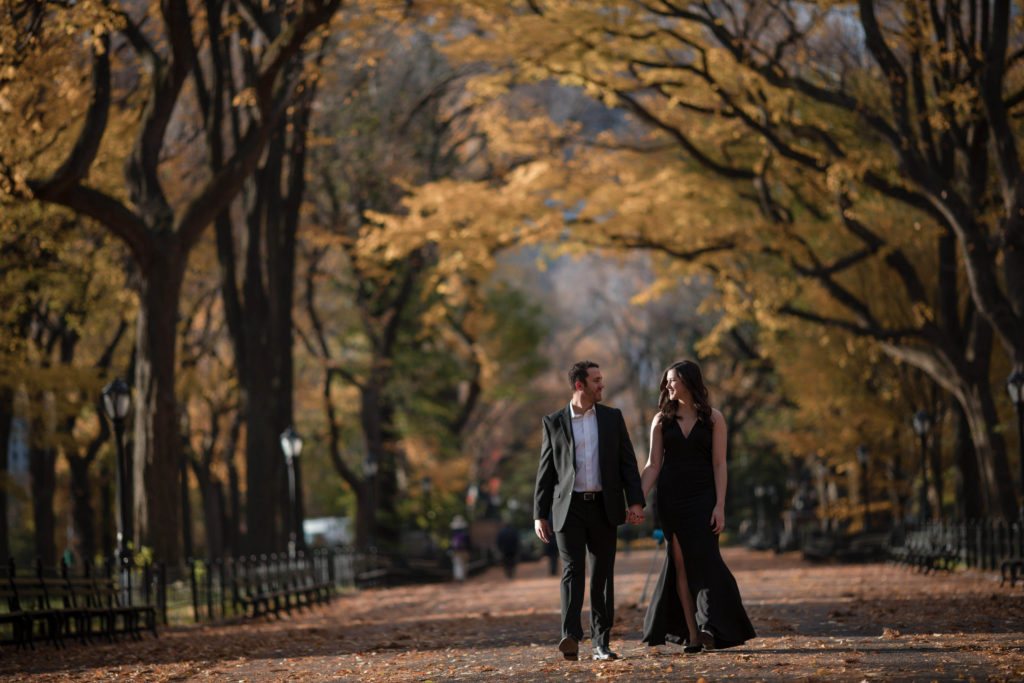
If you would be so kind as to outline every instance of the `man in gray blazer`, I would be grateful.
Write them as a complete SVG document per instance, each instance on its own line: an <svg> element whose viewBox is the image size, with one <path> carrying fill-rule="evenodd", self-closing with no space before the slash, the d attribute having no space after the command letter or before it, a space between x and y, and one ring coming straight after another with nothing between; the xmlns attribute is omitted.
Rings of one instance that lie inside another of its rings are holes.
<svg viewBox="0 0 1024 683"><path fill-rule="evenodd" d="M614 566L618 525L628 521L639 525L643 520L644 501L637 462L621 411L600 404L604 387L603 377L597 364L589 361L579 361L570 368L569 379L573 394L568 406L543 418L543 438L536 483L534 505L535 531L545 544L555 537L563 567L561 585L561 638L558 648L566 659L577 660L579 643L583 638L581 615L585 583L585 560L589 553L591 610L590 636L594 660L618 659L608 647L614 614Z"/></svg>

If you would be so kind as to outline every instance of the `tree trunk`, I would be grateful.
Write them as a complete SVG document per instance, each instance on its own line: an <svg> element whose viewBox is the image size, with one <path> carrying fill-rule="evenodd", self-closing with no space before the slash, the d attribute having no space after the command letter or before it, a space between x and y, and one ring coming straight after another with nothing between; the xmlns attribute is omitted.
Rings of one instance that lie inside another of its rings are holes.
<svg viewBox="0 0 1024 683"><path fill-rule="evenodd" d="M1016 514L1016 503L1004 439L999 429L1000 423L988 380L986 376L974 385L958 393L957 397L968 421L978 463L979 477L984 485L980 488L988 494L987 509L988 514L999 515L1008 520L1012 520Z"/></svg>
<svg viewBox="0 0 1024 683"><path fill-rule="evenodd" d="M0 481L6 481L8 474L7 470L9 457L8 447L13 416L13 392L9 386L0 386ZM0 486L0 561L10 557L10 544L8 528L7 503L7 486Z"/></svg>
<svg viewBox="0 0 1024 683"><path fill-rule="evenodd" d="M178 471L182 525L183 556L187 562L195 557L195 551L192 530L192 522L191 507L189 497L188 464L183 451L181 456Z"/></svg>
<svg viewBox="0 0 1024 683"><path fill-rule="evenodd" d="M282 198L286 132L294 117L288 116L267 148L266 159L244 191L250 206L245 228L247 235L241 298L235 282L234 228L225 214L217 222L219 256L222 266L222 284L243 392L243 410L246 427L246 509L247 525L246 548L248 552L280 551L289 535L288 523L301 526L302 488L296 480L294 510L289 510L286 466L278 437L292 422L292 308L294 288L295 237L302 189L291 187L287 197ZM301 174L302 156L293 154L287 157L288 166L299 165L293 172Z"/></svg>
<svg viewBox="0 0 1024 683"><path fill-rule="evenodd" d="M55 567L57 556L55 538L54 494L56 489L55 452L52 448L43 448L32 445L29 450L29 460L34 528L35 553L42 562L44 567Z"/></svg>
<svg viewBox="0 0 1024 683"><path fill-rule="evenodd" d="M958 512L961 517L968 519L976 519L982 517L984 513L984 508L982 500L978 461L975 452L968 421L962 407L959 403L954 403L953 408L955 419L955 426L954 449L958 473Z"/></svg>
<svg viewBox="0 0 1024 683"><path fill-rule="evenodd" d="M398 498L397 473L399 452L397 431L393 423L395 410L381 392L391 380L379 369L361 392L361 418L368 456L372 456L377 466L373 484L373 515L376 528L376 544L398 542L400 530L393 514Z"/></svg>
<svg viewBox="0 0 1024 683"><path fill-rule="evenodd" d="M186 260L176 240L170 239L153 251L153 259L147 268L140 269L140 305L137 324L135 389L133 399L134 431L134 475L133 479L135 524L128 527L135 531L130 539L152 548L156 559L175 565L181 562L181 533L178 483L181 446L174 384L179 294Z"/></svg>
<svg viewBox="0 0 1024 683"><path fill-rule="evenodd" d="M993 333L991 326L979 315L963 327L970 330L969 334L954 334L935 340L934 351L916 352L908 348L885 343L880 346L888 355L902 362L907 362L921 370L934 382L953 395L966 416L978 464L980 486L986 513L1012 519L1017 512L1005 443L1000 431L1000 425L989 380Z"/></svg>
<svg viewBox="0 0 1024 683"><path fill-rule="evenodd" d="M70 485L69 490L75 536L75 551L82 562L91 562L96 556L98 549L95 509L93 497L93 483L90 476L90 469L94 464L102 446L110 441L111 433L108 420L103 416L102 397L94 396L95 417L99 430L97 434L86 446L84 453L80 455L70 450L65 451L70 473ZM72 437L76 418L73 417L64 421L65 434ZM108 364L101 362L100 366L105 370L110 368ZM122 336L120 331L116 337Z"/></svg>
<svg viewBox="0 0 1024 683"><path fill-rule="evenodd" d="M229 547L226 541L227 520L225 487L222 481L211 482L210 499L204 501L206 520L207 538L208 556L220 559L226 558Z"/></svg>
<svg viewBox="0 0 1024 683"><path fill-rule="evenodd" d="M888 451L892 454L886 463L888 486L888 496L891 508L891 521L893 526L899 526L903 524L906 510L906 490L907 480L905 475L902 456L903 452L900 442L900 436L898 430L893 428L889 440L892 446Z"/></svg>
<svg viewBox="0 0 1024 683"><path fill-rule="evenodd" d="M274 411L269 387L263 381L268 373L264 373L264 378L258 378L259 372L247 374L245 381L246 445L246 523L247 529L245 547L247 553L275 552L283 548L285 510L282 493L282 485L287 486L284 457L279 444L279 436L283 428L279 429L272 417Z"/></svg>
<svg viewBox="0 0 1024 683"><path fill-rule="evenodd" d="M929 476L930 490L929 495L932 511L932 519L941 520L944 516L943 504L945 484L942 463L943 443L941 430L936 430L929 451L928 466L930 471Z"/></svg>
<svg viewBox="0 0 1024 683"><path fill-rule="evenodd" d="M89 475L90 461L83 457L69 456L68 460L70 475L70 485L72 516L75 531L76 545L74 551L81 561L92 561L97 552L96 537L96 529L92 499L93 490Z"/></svg>
<svg viewBox="0 0 1024 683"><path fill-rule="evenodd" d="M374 526L375 518L373 495L370 487L373 483L373 478L367 477L362 481L360 486L353 488L356 498L356 518L355 543L358 548L364 549L376 544L376 535Z"/></svg>
<svg viewBox="0 0 1024 683"><path fill-rule="evenodd" d="M192 469L197 481L201 497L204 514L204 526L206 533L207 558L212 559L221 559L225 557L225 527L224 488L222 483L215 480L208 467L192 460Z"/></svg>

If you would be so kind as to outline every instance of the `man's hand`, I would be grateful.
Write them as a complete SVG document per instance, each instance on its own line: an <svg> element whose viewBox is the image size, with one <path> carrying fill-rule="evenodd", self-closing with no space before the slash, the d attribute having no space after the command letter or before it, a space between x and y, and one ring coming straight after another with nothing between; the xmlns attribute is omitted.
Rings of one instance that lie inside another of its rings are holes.
<svg viewBox="0 0 1024 683"><path fill-rule="evenodd" d="M645 519L642 506L638 504L635 504L628 507L627 521L632 524L637 525L642 524Z"/></svg>
<svg viewBox="0 0 1024 683"><path fill-rule="evenodd" d="M537 519L535 522L535 532L542 542L547 543L552 542L553 534L550 523L547 519Z"/></svg>

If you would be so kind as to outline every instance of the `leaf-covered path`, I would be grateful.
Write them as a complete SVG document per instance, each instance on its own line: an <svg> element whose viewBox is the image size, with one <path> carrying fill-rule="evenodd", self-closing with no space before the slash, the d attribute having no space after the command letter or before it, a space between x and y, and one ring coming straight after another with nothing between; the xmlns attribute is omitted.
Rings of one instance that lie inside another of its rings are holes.
<svg viewBox="0 0 1024 683"><path fill-rule="evenodd" d="M72 644L61 650L39 644L34 652L0 650L0 679L11 681L205 680L218 681L287 681L608 680L927 680L1024 680L1024 587L1000 588L994 575L973 572L928 577L888 564L835 566L807 564L797 557L729 548L722 552L735 575L759 637L742 648L686 656L674 645L650 648L638 642L644 607L638 604L653 558L651 549L618 555L616 576L617 612L612 647L623 659L601 663L588 660L589 642L581 643L581 661L565 662L555 650L558 634L558 580L546 574L546 562L521 564L513 581L496 568L466 582L370 590L341 597L326 607L287 617L227 625L163 629L158 639L86 646Z"/></svg>

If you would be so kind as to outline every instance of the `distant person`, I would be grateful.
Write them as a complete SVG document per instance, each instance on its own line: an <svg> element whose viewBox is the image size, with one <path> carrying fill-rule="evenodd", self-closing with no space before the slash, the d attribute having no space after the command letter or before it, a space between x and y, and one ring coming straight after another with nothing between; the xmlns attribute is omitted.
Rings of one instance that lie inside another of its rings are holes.
<svg viewBox="0 0 1024 683"><path fill-rule="evenodd" d="M450 524L451 534L451 544L453 576L456 581L463 582L467 578L469 556L470 540L467 523L463 515L456 515Z"/></svg>
<svg viewBox="0 0 1024 683"><path fill-rule="evenodd" d="M623 542L625 556L629 556L631 549L631 545L634 539L637 537L636 530L633 526L626 526L621 531L619 535Z"/></svg>
<svg viewBox="0 0 1024 683"><path fill-rule="evenodd" d="M505 523L498 532L496 540L497 546L502 556L502 561L505 573L509 579L514 578L515 570L518 559L519 549L519 535L517 530L509 523Z"/></svg>
<svg viewBox="0 0 1024 683"><path fill-rule="evenodd" d="M590 562L590 637L594 660L615 660L619 656L609 649L611 628L614 622L614 569L617 526L627 521L639 525L643 520L643 498L636 459L623 417L619 410L601 405L604 386L602 373L595 362L581 361L574 364L568 374L572 396L570 404L542 419L542 444L535 489L534 510L535 530L541 541L548 543L557 538L557 545L562 562L561 597L561 638L558 647L565 659L578 660L578 646L583 637L581 617L585 587L585 570L588 554Z"/></svg>
<svg viewBox="0 0 1024 683"><path fill-rule="evenodd" d="M660 385L659 411L652 421L649 457L641 477L645 495L657 484L657 515L668 543L667 558L644 620L642 640L652 646L669 641L684 645L684 653L735 646L757 636L743 607L736 581L719 554L718 537L724 527L724 512L727 475L726 458L727 426L721 412L711 407L699 367L690 360L672 364L663 374Z"/></svg>

